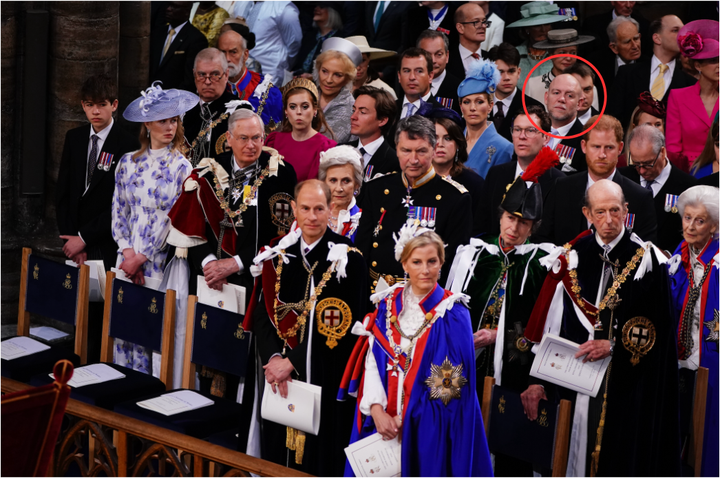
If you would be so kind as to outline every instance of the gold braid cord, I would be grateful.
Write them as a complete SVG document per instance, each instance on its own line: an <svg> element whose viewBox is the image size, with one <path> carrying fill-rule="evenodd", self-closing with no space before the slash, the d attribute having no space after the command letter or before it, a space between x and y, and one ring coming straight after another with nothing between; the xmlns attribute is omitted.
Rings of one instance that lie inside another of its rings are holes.
<svg viewBox="0 0 720 478"><path fill-rule="evenodd" d="M290 450L295 452L295 464L302 464L302 460L304 455L305 438L305 432L295 429L296 428L287 427L286 443L286 447Z"/></svg>
<svg viewBox="0 0 720 478"><path fill-rule="evenodd" d="M233 218L245 212L248 207L256 197L259 188L269 173L269 166L266 166L261 172L260 176L255 181L251 188L250 194L245 198L240 206L236 211L231 211L228 200L217 178L215 166L212 165L214 177L213 179L214 183L215 193L220 202L220 207L227 213L230 218ZM228 193L230 193L230 188L228 188Z"/></svg>
<svg viewBox="0 0 720 478"><path fill-rule="evenodd" d="M226 113L222 114L218 119L212 122L204 129L200 131L193 142L190 146L185 148L183 152L186 157L194 148L197 144L198 140L203 137L211 130L215 127L221 122L225 120L230 114L226 112Z"/></svg>

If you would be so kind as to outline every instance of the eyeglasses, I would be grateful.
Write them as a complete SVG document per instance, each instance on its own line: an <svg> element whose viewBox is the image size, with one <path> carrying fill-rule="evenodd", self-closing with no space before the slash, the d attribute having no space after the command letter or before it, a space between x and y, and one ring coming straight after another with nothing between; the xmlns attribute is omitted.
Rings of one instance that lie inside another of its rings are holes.
<svg viewBox="0 0 720 478"><path fill-rule="evenodd" d="M492 22L487 20L488 19L482 19L484 20L479 20L468 22L458 22L463 25L472 24L475 29L479 28L478 27L478 23L486 27L484 28L488 28L491 26Z"/></svg>
<svg viewBox="0 0 720 478"><path fill-rule="evenodd" d="M246 136L242 135L240 135L236 137L236 138L239 143L244 144L248 143L250 141L257 144L258 143L262 143L264 139L262 135L258 135L251 137Z"/></svg>
<svg viewBox="0 0 720 478"><path fill-rule="evenodd" d="M223 77L225 73L223 72L214 71L210 73L199 72L195 71L195 79L199 81L204 82L209 78L212 83L217 82Z"/></svg>
<svg viewBox="0 0 720 478"><path fill-rule="evenodd" d="M650 163L646 162L642 163L639 163L633 162L633 166L638 170L643 169L652 169L656 164L659 158L659 154L663 150L661 149L656 156L654 160Z"/></svg>
<svg viewBox="0 0 720 478"><path fill-rule="evenodd" d="M511 127L510 131L513 136L520 136L520 134L524 132L527 138L533 138L541 132L539 130L533 127L525 128L515 127Z"/></svg>

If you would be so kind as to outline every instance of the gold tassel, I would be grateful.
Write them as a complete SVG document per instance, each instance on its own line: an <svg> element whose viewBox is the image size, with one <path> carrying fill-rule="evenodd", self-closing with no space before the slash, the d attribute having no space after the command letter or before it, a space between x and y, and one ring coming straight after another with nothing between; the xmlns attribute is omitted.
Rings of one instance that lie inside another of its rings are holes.
<svg viewBox="0 0 720 478"><path fill-rule="evenodd" d="M295 450L295 435L297 430L293 428L289 427L287 427L286 442L286 447L291 450Z"/></svg>
<svg viewBox="0 0 720 478"><path fill-rule="evenodd" d="M295 451L295 464L302 464L302 460L304 455L305 436L304 432L287 426L286 443L286 447L290 450Z"/></svg>

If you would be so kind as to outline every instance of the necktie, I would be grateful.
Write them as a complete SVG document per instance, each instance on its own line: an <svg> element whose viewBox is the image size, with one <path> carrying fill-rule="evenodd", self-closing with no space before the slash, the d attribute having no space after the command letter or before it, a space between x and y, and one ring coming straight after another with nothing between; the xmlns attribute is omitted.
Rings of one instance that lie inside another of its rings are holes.
<svg viewBox="0 0 720 478"><path fill-rule="evenodd" d="M304 253L305 255L309 253L310 249L309 247L305 247L304 249Z"/></svg>
<svg viewBox="0 0 720 478"><path fill-rule="evenodd" d="M383 14L385 3L385 1L380 1L379 4L375 17L374 22L374 28L376 32L377 32L382 14Z"/></svg>
<svg viewBox="0 0 720 478"><path fill-rule="evenodd" d="M493 123L495 124L495 128L499 131L499 129L502 123L505 118L505 115L503 111L503 103L498 101L497 106L497 111L494 117L493 118Z"/></svg>
<svg viewBox="0 0 720 478"><path fill-rule="evenodd" d="M604 263L602 281L601 288L599 294L600 300L605 294L610 277L612 277L612 267L609 262L609 257L608 255L611 248L606 244L602 244L603 251Z"/></svg>
<svg viewBox="0 0 720 478"><path fill-rule="evenodd" d="M664 64L660 64L659 67L660 72L654 81L651 88L651 93L654 98L659 101L663 98L665 91L665 87L664 74L669 67Z"/></svg>
<svg viewBox="0 0 720 478"><path fill-rule="evenodd" d="M404 118L408 118L409 117L413 114L415 107L412 103L407 103L407 109Z"/></svg>
<svg viewBox="0 0 720 478"><path fill-rule="evenodd" d="M89 186L95 168L97 163L97 157L98 153L97 146L97 142L100 137L94 134L91 136L92 144L90 154L88 158L87 175L86 186Z"/></svg>
<svg viewBox="0 0 720 478"><path fill-rule="evenodd" d="M478 60L482 59L481 58L479 54L475 52L470 55L473 59Z"/></svg>
<svg viewBox="0 0 720 478"><path fill-rule="evenodd" d="M655 180L648 180L650 181L646 181L645 189L650 190L652 193L652 186L655 182Z"/></svg>
<svg viewBox="0 0 720 478"><path fill-rule="evenodd" d="M171 28L168 34L166 42L164 46L161 58L161 63L164 58L172 42L175 32L174 28Z"/></svg>
<svg viewBox="0 0 720 478"><path fill-rule="evenodd" d="M362 147L360 147L359 150L360 154L364 156L367 154L366 150Z"/></svg>

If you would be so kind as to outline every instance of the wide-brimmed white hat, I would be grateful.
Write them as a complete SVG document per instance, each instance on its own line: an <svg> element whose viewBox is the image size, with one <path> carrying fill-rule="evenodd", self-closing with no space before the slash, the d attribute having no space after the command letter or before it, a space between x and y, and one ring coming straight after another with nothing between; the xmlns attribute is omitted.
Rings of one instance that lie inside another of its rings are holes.
<svg viewBox="0 0 720 478"><path fill-rule="evenodd" d="M370 47L367 40L365 36L360 35L356 36L347 37L346 39L354 44L359 48L360 52L364 54L368 54L371 61L396 55L396 52Z"/></svg>

